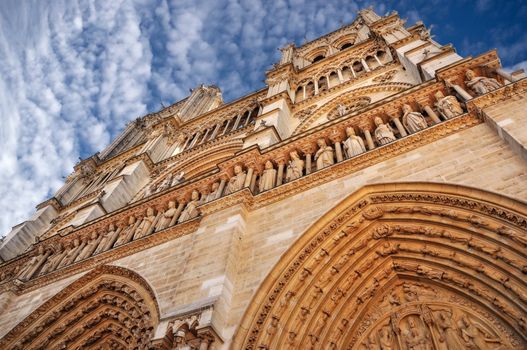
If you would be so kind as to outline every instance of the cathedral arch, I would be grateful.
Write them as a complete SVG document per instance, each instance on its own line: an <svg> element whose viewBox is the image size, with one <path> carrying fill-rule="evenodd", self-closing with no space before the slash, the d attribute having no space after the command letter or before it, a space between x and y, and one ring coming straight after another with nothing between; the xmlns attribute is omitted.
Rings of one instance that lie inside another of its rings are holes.
<svg viewBox="0 0 527 350"><path fill-rule="evenodd" d="M315 348L326 349L514 349L527 347L527 232L527 205L504 196L458 185L427 183L391 183L366 186L344 200L315 223L291 246L261 285L247 309L235 338L233 348L254 349L262 348L277 349Z"/></svg>
<svg viewBox="0 0 527 350"><path fill-rule="evenodd" d="M72 283L34 311L0 340L0 349L48 349L71 348L79 349L92 348L132 349L137 348L146 348L159 321L159 310L153 291L145 280L136 273L124 268L113 266L100 266Z"/></svg>

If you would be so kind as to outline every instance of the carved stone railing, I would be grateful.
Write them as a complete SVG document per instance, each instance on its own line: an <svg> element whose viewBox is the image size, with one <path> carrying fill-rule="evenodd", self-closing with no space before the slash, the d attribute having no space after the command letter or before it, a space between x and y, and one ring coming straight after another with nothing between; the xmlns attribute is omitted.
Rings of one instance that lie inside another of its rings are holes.
<svg viewBox="0 0 527 350"><path fill-rule="evenodd" d="M527 80L523 79L485 95L465 102L469 112L457 111L463 113L450 118L445 117L441 108L434 110L432 106L432 98L438 91L447 96L448 89L443 82L428 83L392 97L357 115L350 117L346 115L261 151L256 145L238 153L235 157L219 164L217 170L198 177L81 226L64 235L56 235L36 244L31 251L0 266L0 292L10 288L19 293L70 275L119 258L192 232L198 227L200 214L206 215L236 204L242 203L251 209L260 207L367 167L470 127L482 123L473 104L492 95L492 99L499 99L527 89ZM404 105L406 118L411 110L421 109L423 113L415 113L417 120L424 121L419 131L400 120L401 114L400 110ZM352 128L368 150L350 154L344 145L350 138ZM392 125L393 139L384 144L379 136L375 137L375 130L381 127L386 131L388 123ZM373 122L376 117L378 126L374 130ZM285 165L290 163L289 172Z"/></svg>

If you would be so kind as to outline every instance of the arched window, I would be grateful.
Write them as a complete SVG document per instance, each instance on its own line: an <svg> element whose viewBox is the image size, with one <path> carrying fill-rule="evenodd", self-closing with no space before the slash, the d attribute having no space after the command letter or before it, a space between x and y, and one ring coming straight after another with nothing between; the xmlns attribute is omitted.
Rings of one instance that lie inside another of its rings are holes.
<svg viewBox="0 0 527 350"><path fill-rule="evenodd" d="M337 72L331 72L329 76L329 86L333 87L339 84L340 84L339 78Z"/></svg>
<svg viewBox="0 0 527 350"><path fill-rule="evenodd" d="M341 69L343 79L346 81L350 79L351 79L352 75L350 67L346 66L343 66Z"/></svg>
<svg viewBox="0 0 527 350"><path fill-rule="evenodd" d="M387 53L385 51L381 50L378 50L376 54L377 58L384 64L388 62L389 61L389 57Z"/></svg>
<svg viewBox="0 0 527 350"><path fill-rule="evenodd" d="M325 76L321 76L318 82L318 89L319 93L323 91L329 90L328 89L327 78Z"/></svg>
<svg viewBox="0 0 527 350"><path fill-rule="evenodd" d="M355 61L352 66L354 71L358 75L364 72L364 68L361 62L359 61Z"/></svg>
<svg viewBox="0 0 527 350"><path fill-rule="evenodd" d="M369 68L372 70L380 66L376 59L372 56L367 56L365 60Z"/></svg>
<svg viewBox="0 0 527 350"><path fill-rule="evenodd" d="M320 61L326 57L322 55L319 55L315 57L312 62L313 63Z"/></svg>
<svg viewBox="0 0 527 350"><path fill-rule="evenodd" d="M306 98L312 97L314 94L314 84L313 82L309 82L306 86Z"/></svg>
<svg viewBox="0 0 527 350"><path fill-rule="evenodd" d="M240 122L237 128L238 129L240 129L246 126L246 122L248 122L249 112L250 111L245 111L240 120Z"/></svg>
<svg viewBox="0 0 527 350"><path fill-rule="evenodd" d="M348 43L345 43L342 45L340 49L343 50L348 48L352 46L352 43L346 42Z"/></svg>
<svg viewBox="0 0 527 350"><path fill-rule="evenodd" d="M254 125L256 122L256 117L258 116L259 108L260 107L255 107L252 111L249 118L249 125Z"/></svg>
<svg viewBox="0 0 527 350"><path fill-rule="evenodd" d="M303 86L299 86L296 90L295 97L295 102L299 102L303 100Z"/></svg>

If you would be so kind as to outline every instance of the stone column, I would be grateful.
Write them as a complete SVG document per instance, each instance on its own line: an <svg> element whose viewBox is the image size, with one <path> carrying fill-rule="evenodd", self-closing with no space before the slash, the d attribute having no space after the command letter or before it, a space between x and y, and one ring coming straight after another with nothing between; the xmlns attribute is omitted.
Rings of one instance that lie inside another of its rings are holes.
<svg viewBox="0 0 527 350"><path fill-rule="evenodd" d="M336 156L337 162L340 162L344 160L343 155L341 141L342 141L342 137L340 133L336 130L334 130L330 136L331 141L334 143L335 147Z"/></svg>
<svg viewBox="0 0 527 350"><path fill-rule="evenodd" d="M253 194L254 192L255 194L256 182L257 175L261 175L261 173L255 172L254 172L252 176L249 188Z"/></svg>
<svg viewBox="0 0 527 350"><path fill-rule="evenodd" d="M189 149L193 147L194 147L201 135L202 134L201 131L198 131L195 136L191 142L189 146Z"/></svg>
<svg viewBox="0 0 527 350"><path fill-rule="evenodd" d="M278 166L277 176L276 183L276 187L282 185L283 182L284 168L286 161L285 162L285 157L282 157L277 160Z"/></svg>
<svg viewBox="0 0 527 350"><path fill-rule="evenodd" d="M495 70L495 71L498 75L507 80L510 82L514 82L520 80L516 78L515 78L510 74L506 72L506 71L501 68L499 68Z"/></svg>
<svg viewBox="0 0 527 350"><path fill-rule="evenodd" d="M441 121L439 117L433 110L430 106L426 105L421 105L421 106L429 117L433 120L434 124L438 124L442 122Z"/></svg>
<svg viewBox="0 0 527 350"><path fill-rule="evenodd" d="M318 84L318 80L314 80L314 95L318 95L319 89Z"/></svg>
<svg viewBox="0 0 527 350"><path fill-rule="evenodd" d="M361 62L366 71L366 72L370 72L371 70L364 59L361 59Z"/></svg>
<svg viewBox="0 0 527 350"><path fill-rule="evenodd" d="M360 128L365 136L365 137L367 144L368 150L373 150L375 147L370 131L370 126L368 125L361 125Z"/></svg>
<svg viewBox="0 0 527 350"><path fill-rule="evenodd" d="M226 121L228 122L227 123L224 130L223 131L221 135L225 135L226 134L229 127L229 125L231 121L230 119Z"/></svg>
<svg viewBox="0 0 527 350"><path fill-rule="evenodd" d="M408 135L401 122L398 116L390 116L391 120L393 121L397 128L399 132L401 137L407 136Z"/></svg>
<svg viewBox="0 0 527 350"><path fill-rule="evenodd" d="M312 169L312 156L315 151L315 147L312 145L308 145L306 146L305 146L301 149L304 154L305 154L305 174L307 175L311 173Z"/></svg>
<svg viewBox="0 0 527 350"><path fill-rule="evenodd" d="M331 87L329 76L330 75L326 75L327 83L327 89L329 90Z"/></svg>
<svg viewBox="0 0 527 350"><path fill-rule="evenodd" d="M184 151L188 145L190 140L191 140L191 139L190 135L188 138L187 136L183 146L181 150Z"/></svg>
<svg viewBox="0 0 527 350"><path fill-rule="evenodd" d="M232 129L232 131L236 130L238 128L242 115L240 115L242 114L238 115Z"/></svg>
<svg viewBox="0 0 527 350"><path fill-rule="evenodd" d="M217 124L211 136L211 140L215 139L217 135L222 124L221 122L218 124Z"/></svg>
<svg viewBox="0 0 527 350"><path fill-rule="evenodd" d="M252 111L251 110L248 114L246 119L244 123L244 127L248 125L251 115Z"/></svg>
<svg viewBox="0 0 527 350"><path fill-rule="evenodd" d="M251 184L254 171L254 166L252 165L250 166L249 166L246 177L244 185L244 189L246 187L249 187Z"/></svg>
<svg viewBox="0 0 527 350"><path fill-rule="evenodd" d="M303 85L303 100L307 99L306 98L306 85Z"/></svg>
<svg viewBox="0 0 527 350"><path fill-rule="evenodd" d="M217 199L221 197L223 193L226 183L226 178L224 177L222 177L220 181L220 185L219 186L218 191L214 199Z"/></svg>
<svg viewBox="0 0 527 350"><path fill-rule="evenodd" d="M447 86L448 87L452 88L456 91L463 101L467 101L473 98L472 95L471 95L460 86L452 83L447 80L445 82Z"/></svg>
<svg viewBox="0 0 527 350"><path fill-rule="evenodd" d="M205 134L199 143L200 145L206 142L207 137L210 130L210 128L207 128Z"/></svg>
<svg viewBox="0 0 527 350"><path fill-rule="evenodd" d="M344 82L344 80L341 69L337 69L338 79L339 77L339 82L342 83Z"/></svg>
<svg viewBox="0 0 527 350"><path fill-rule="evenodd" d="M182 198L177 200L178 204L176 211L169 224L169 228L170 227L176 224L178 219L181 214L183 210L186 205L186 201Z"/></svg>
<svg viewBox="0 0 527 350"><path fill-rule="evenodd" d="M382 62L380 61L376 54L374 54L374 57L376 61L377 61L380 66L383 66Z"/></svg>
<svg viewBox="0 0 527 350"><path fill-rule="evenodd" d="M356 74L353 68L353 65L349 65L351 66L349 67L351 72L352 72L353 78L356 78Z"/></svg>

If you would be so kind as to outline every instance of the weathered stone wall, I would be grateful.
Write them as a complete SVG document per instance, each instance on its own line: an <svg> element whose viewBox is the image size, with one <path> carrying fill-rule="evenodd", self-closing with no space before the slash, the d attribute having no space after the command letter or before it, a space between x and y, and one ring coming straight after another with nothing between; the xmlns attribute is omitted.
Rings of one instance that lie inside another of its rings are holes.
<svg viewBox="0 0 527 350"><path fill-rule="evenodd" d="M146 250L119 260L115 264L132 270L143 276L155 291L162 319L214 303L215 309L212 324L218 332L226 341L222 348L226 348L246 308L259 285L294 240L312 224L341 200L366 184L403 181L421 181L444 182L476 187L497 192L522 200L527 200L527 163L486 124L481 124L428 145L398 156L345 177L309 190L263 208L250 212L240 205L204 217L198 230L194 233ZM6 310L0 314L0 336L8 331L42 303L80 276L78 275L18 297L11 295L7 302L2 301L7 293L0 296L0 304ZM217 343L213 348L220 348Z"/></svg>

